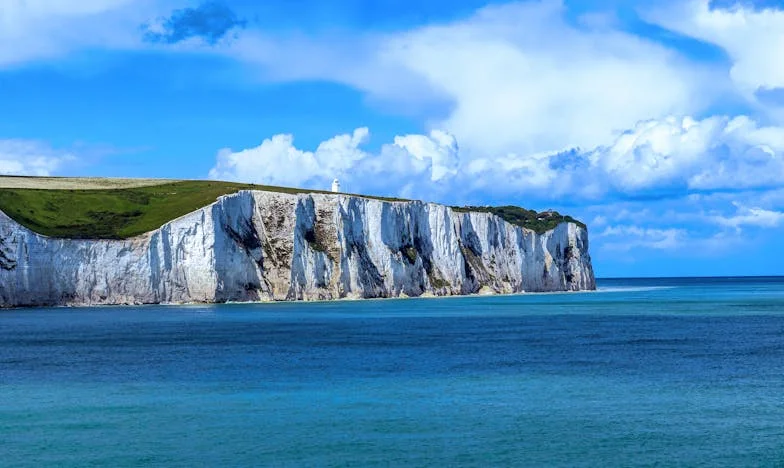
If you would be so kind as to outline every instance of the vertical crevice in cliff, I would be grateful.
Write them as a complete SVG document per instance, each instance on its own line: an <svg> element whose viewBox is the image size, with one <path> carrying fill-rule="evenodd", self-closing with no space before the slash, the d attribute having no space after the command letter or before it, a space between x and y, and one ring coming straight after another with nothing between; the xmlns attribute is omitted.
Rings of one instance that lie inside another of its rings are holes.
<svg viewBox="0 0 784 468"><path fill-rule="evenodd" d="M16 271L18 265L19 243L18 235L13 230L10 218L7 218L4 213L0 212L0 308L13 304L14 300L14 293L16 286L14 279L18 277L18 271Z"/></svg>
<svg viewBox="0 0 784 468"><path fill-rule="evenodd" d="M348 291L355 292L352 285L356 284L362 297L383 297L386 292L383 276L374 262L369 252L366 234L367 222L366 201L351 197L348 201L343 217L342 227L343 251L341 269L344 273L344 288Z"/></svg>
<svg viewBox="0 0 784 468"><path fill-rule="evenodd" d="M159 245L161 242L161 234L159 230L150 237L150 243L147 254L149 269L149 280L152 292L152 296L153 302L159 302L164 301L166 284L162 280Z"/></svg>
<svg viewBox="0 0 784 468"><path fill-rule="evenodd" d="M430 216L430 206L417 202L412 207L416 214L413 218L413 246L421 260L422 268L426 276L431 292L445 294L449 293L450 283L436 264L435 257L434 234L434 227L431 223ZM449 219L443 219L443 225L448 229L452 227ZM449 239L447 236L443 238L438 238L437 241L443 243L448 243ZM447 216L448 212L443 212L442 215Z"/></svg>
<svg viewBox="0 0 784 468"><path fill-rule="evenodd" d="M222 197L212 208L214 246L213 251L215 265L214 272L216 280L214 297L216 301L223 302L231 300L250 301L258 301L263 287L260 272L262 265L262 242L259 236L258 227L254 225L255 200L251 193L243 191L232 196Z"/></svg>
<svg viewBox="0 0 784 468"><path fill-rule="evenodd" d="M380 229L381 240L386 248L389 265L386 280L386 288L392 296L419 296L425 292L427 285L423 263L424 259L415 246L414 220L419 214L412 211L411 205L382 203L378 229Z"/></svg>
<svg viewBox="0 0 784 468"><path fill-rule="evenodd" d="M472 223L470 213L459 214L460 234L459 241L463 264L465 279L461 287L461 293L466 294L474 293L478 291L486 281L487 275L481 260L482 252L482 248L481 243Z"/></svg>
<svg viewBox="0 0 784 468"><path fill-rule="evenodd" d="M328 253L329 247L324 245L325 239L319 236L327 235L325 227L316 227L319 222L315 201L311 195L298 197L295 212L293 254L291 266L291 283L287 297L297 299L330 299L332 294L327 287L331 284L332 274L335 266Z"/></svg>
<svg viewBox="0 0 784 468"><path fill-rule="evenodd" d="M6 238L0 234L0 269L10 271L15 269L17 265L16 254L16 241L9 236Z"/></svg>

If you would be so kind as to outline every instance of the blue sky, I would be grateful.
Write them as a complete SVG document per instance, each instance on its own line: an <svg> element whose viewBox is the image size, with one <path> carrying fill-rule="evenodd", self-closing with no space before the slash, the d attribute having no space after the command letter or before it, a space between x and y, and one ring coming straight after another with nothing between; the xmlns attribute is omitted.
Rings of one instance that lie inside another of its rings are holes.
<svg viewBox="0 0 784 468"><path fill-rule="evenodd" d="M782 274L784 215L784 5L780 2L683 0L674 2L540 0L528 2L355 0L321 1L53 0L0 0L0 173L132 177L209 178L320 188L337 176L347 191L427 199L452 204L514 204L539 209L556 208L588 223L593 257L598 276L756 275Z"/></svg>

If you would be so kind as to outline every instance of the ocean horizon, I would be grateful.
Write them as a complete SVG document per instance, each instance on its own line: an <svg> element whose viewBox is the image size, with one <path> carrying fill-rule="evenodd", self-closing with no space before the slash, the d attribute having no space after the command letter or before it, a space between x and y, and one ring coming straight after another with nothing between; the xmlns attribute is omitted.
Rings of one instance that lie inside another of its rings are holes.
<svg viewBox="0 0 784 468"><path fill-rule="evenodd" d="M443 466L647 466L656 465L766 466L784 463L784 407L779 403L784 392L784 277L599 278L597 292L393 300L123 307L13 309L0 311L0 452L3 466Z"/></svg>

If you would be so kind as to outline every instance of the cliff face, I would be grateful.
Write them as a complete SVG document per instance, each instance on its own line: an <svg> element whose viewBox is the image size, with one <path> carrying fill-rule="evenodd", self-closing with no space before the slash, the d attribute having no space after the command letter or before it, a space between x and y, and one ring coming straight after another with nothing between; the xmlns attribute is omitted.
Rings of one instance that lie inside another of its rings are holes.
<svg viewBox="0 0 784 468"><path fill-rule="evenodd" d="M539 291L587 290L595 288L586 231L573 223L564 223L542 234L514 226L489 213L458 213L446 206L416 202L389 202L342 195L313 194L301 195L254 191L246 191L220 198L216 203L173 221L148 234L127 240L85 240L48 238L31 232L0 212L0 306L73 305L335 299Z"/></svg>

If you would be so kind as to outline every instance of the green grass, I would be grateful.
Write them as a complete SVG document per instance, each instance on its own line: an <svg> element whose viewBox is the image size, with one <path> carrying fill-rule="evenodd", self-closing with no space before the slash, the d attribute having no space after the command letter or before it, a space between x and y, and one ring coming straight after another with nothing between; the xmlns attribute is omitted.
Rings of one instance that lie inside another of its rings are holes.
<svg viewBox="0 0 784 468"><path fill-rule="evenodd" d="M453 207L454 210L460 212L488 212L496 215L500 217L511 224L530 229L540 234L554 228L559 224L563 222L572 222L586 229L585 224L569 216L561 214L555 211L538 212L515 206L507 206L498 207L478 206Z"/></svg>
<svg viewBox="0 0 784 468"><path fill-rule="evenodd" d="M152 185L110 189L62 189L0 188L0 210L19 223L33 231L50 237L88 239L125 239L157 229L168 222L213 203L218 197L244 190L260 190L292 194L305 193L331 193L324 191L213 181L178 181ZM561 220L574 221L569 217L543 220L536 218L536 212L516 207L460 207L457 211L490 211L510 222L542 232L558 224ZM399 198L366 197L388 201L406 201ZM46 181L41 181L41 187L46 187Z"/></svg>
<svg viewBox="0 0 784 468"><path fill-rule="evenodd" d="M97 190L0 189L0 210L24 226L38 233L52 237L91 239L119 239L132 237L157 229L167 222L213 203L218 197L247 189L255 189L289 193L314 192L295 189L213 181L181 181L150 186L119 189Z"/></svg>

